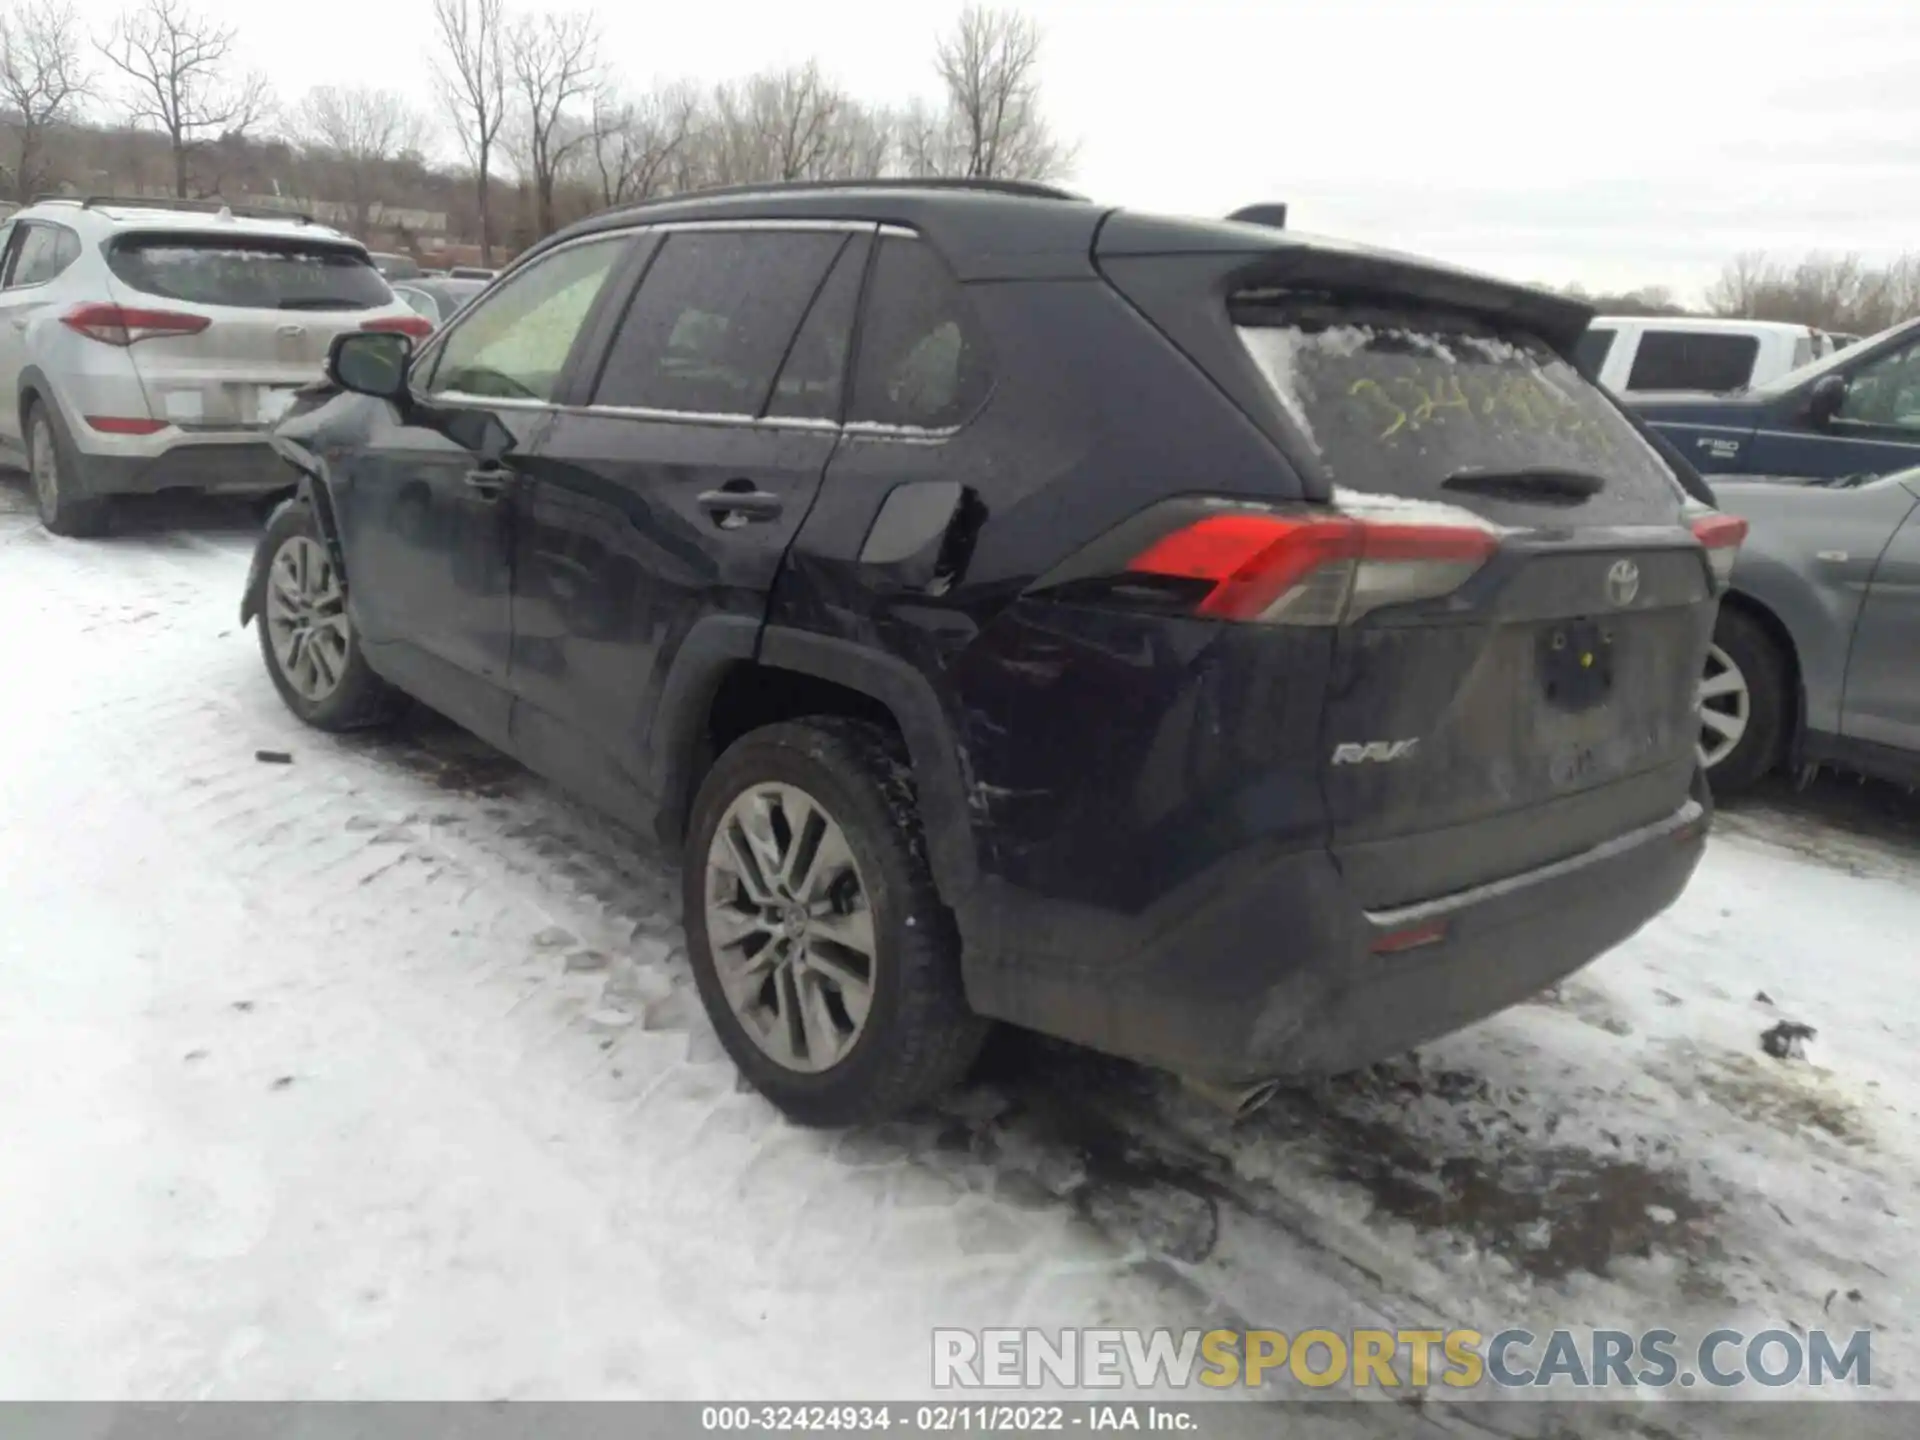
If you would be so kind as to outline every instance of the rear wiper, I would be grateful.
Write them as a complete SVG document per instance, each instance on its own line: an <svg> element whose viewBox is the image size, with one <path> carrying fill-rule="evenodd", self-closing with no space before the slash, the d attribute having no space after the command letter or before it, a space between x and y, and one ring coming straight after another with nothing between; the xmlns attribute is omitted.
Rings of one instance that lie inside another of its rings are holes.
<svg viewBox="0 0 1920 1440"><path fill-rule="evenodd" d="M1442 483L1442 488L1522 501L1572 505L1582 503L1601 492L1607 484L1604 478L1587 472L1547 467L1532 467L1509 470L1466 469L1452 473Z"/></svg>

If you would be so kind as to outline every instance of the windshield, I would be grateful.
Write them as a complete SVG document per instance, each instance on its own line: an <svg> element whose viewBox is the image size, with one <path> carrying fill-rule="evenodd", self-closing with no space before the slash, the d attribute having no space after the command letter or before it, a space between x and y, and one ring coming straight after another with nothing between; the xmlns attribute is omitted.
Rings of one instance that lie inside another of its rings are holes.
<svg viewBox="0 0 1920 1440"><path fill-rule="evenodd" d="M1852 340L1830 354L1765 383L1753 387L1747 393L1758 396L1776 396L1793 390L1844 364L1854 362L1863 348L1870 348L1900 332L1920 329L1920 318L1899 323L1863 340Z"/></svg>

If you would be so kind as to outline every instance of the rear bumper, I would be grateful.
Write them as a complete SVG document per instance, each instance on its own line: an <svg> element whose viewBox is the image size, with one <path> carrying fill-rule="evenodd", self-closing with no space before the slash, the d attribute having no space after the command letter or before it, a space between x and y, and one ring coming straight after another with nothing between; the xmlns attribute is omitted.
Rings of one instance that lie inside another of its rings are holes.
<svg viewBox="0 0 1920 1440"><path fill-rule="evenodd" d="M1373 913L1353 903L1327 854L1295 853L1235 878L1132 954L1069 973L1056 965L996 967L978 977L989 1013L1126 1057L1222 1084L1354 1069L1465 1026L1531 996L1626 940L1680 895L1703 853L1712 807L1703 785L1681 807L1662 819L1564 860L1415 906ZM1382 954L1381 941L1418 930L1437 936L1417 947Z"/></svg>
<svg viewBox="0 0 1920 1440"><path fill-rule="evenodd" d="M228 494L261 494L293 488L299 475L271 448L263 434L241 440L185 441L150 456L83 452L80 479L86 492L93 495L146 494L179 489Z"/></svg>

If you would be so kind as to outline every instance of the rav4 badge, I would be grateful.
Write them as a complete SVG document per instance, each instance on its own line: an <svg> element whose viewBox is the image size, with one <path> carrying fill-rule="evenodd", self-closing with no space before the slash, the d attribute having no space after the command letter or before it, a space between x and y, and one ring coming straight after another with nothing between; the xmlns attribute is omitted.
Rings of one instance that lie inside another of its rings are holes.
<svg viewBox="0 0 1920 1440"><path fill-rule="evenodd" d="M1349 742L1336 745L1331 762L1336 765L1394 761L1406 758L1413 753L1418 743L1417 737L1395 741Z"/></svg>

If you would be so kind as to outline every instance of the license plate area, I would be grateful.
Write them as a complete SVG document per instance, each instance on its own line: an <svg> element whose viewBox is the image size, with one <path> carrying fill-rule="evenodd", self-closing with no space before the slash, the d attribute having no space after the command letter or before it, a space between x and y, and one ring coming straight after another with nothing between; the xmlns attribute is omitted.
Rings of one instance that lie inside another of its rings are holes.
<svg viewBox="0 0 1920 1440"><path fill-rule="evenodd" d="M1613 692L1615 671L1619 662L1617 628L1613 623L1584 618L1551 622L1540 629L1536 641L1536 669L1541 696L1549 706L1566 714L1581 714L1606 704Z"/></svg>

